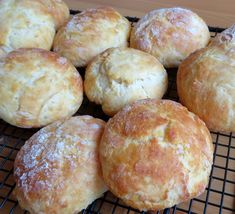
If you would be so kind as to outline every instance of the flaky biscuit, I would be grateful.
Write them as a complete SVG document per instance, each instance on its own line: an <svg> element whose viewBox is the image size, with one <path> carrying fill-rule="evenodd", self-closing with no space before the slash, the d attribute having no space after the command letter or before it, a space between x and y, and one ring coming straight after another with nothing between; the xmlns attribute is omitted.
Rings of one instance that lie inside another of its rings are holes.
<svg viewBox="0 0 235 214"><path fill-rule="evenodd" d="M196 50L205 47L209 41L210 35L208 28L206 24L198 15L187 9L179 8L165 8L161 9L157 9L150 12L140 19L139 21L132 30L131 34L130 45L131 47L139 49L149 53L156 57L165 67L176 67L190 54Z"/></svg>
<svg viewBox="0 0 235 214"><path fill-rule="evenodd" d="M122 108L126 105L131 103L138 99L151 98L162 98L167 88L168 81L167 80L167 73L159 61L149 54L132 48L112 48L107 50L95 58L88 66L86 70L85 77L84 86L87 97L91 101L102 105L102 108L105 113L111 116L118 112Z"/></svg>
<svg viewBox="0 0 235 214"><path fill-rule="evenodd" d="M180 100L188 109L198 115L207 125L209 129L216 131L226 131L231 132L235 131L235 63L235 25L215 37L208 47L200 50L191 55L180 65L177 76L177 88Z"/></svg>
<svg viewBox="0 0 235 214"><path fill-rule="evenodd" d="M38 0L36 1L40 1L45 5L46 5L48 9L52 16L53 16L56 28L57 29L58 29L66 23L69 19L69 15L70 15L68 6L66 4L63 0Z"/></svg>
<svg viewBox="0 0 235 214"><path fill-rule="evenodd" d="M15 126L27 128L44 126L59 119L60 119L72 116L78 109L82 103L83 95L83 85L81 77L75 67L65 58L60 56L55 53L41 49L19 49L9 53L1 62L0 67L0 117L7 122Z"/></svg>
<svg viewBox="0 0 235 214"><path fill-rule="evenodd" d="M54 42L54 51L59 53L61 55L66 57L76 66L85 66L96 56L107 49L113 47L124 47L128 45L128 41L131 27L129 21L120 14L113 9L109 7L102 7L95 9L88 9L76 15L68 22L66 26L62 27L56 35Z"/></svg>
<svg viewBox="0 0 235 214"><path fill-rule="evenodd" d="M103 175L104 180L108 187L115 195L123 200L126 204L142 211L152 210L154 211L166 208L200 195L205 189L207 185L212 164L213 154L213 148L211 136L203 121L180 104L172 101L166 100L148 99L137 101L133 104L126 107L112 118L108 122L101 140L99 151Z"/></svg>
<svg viewBox="0 0 235 214"><path fill-rule="evenodd" d="M56 122L42 129L31 137L19 151L15 160L14 169L14 175L16 183L15 194L21 207L27 210L32 214L59 214L63 213L70 214L77 213L88 206L92 202L99 197L106 191L106 187L101 176L100 164L98 160L98 148L100 139L102 135L105 123L101 120L93 118L90 116L73 117L68 120Z"/></svg>
<svg viewBox="0 0 235 214"><path fill-rule="evenodd" d="M49 50L51 49L55 33L55 26L53 18L48 9L41 1L35 0L1 0L0 3L0 45L5 45L12 49L23 48L41 48Z"/></svg>

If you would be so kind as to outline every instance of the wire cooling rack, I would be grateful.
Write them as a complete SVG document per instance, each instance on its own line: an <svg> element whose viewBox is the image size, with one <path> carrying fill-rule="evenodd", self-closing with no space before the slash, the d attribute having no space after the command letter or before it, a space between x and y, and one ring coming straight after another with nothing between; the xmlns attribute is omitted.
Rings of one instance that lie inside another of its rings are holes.
<svg viewBox="0 0 235 214"><path fill-rule="evenodd" d="M201 213L214 214L218 213L229 214L235 213L235 135L232 133L223 133L211 132L214 145L214 152L213 165L208 186L205 192L199 197L165 210L157 212L156 213L170 214L173 213L192 213L190 214ZM16 213L14 214L28 213L20 208L17 201L14 197L12 193L14 189L15 185L13 178L13 165L16 154L27 139L35 133L38 129L23 129L14 127L0 120L0 213ZM127 206L120 200L114 196L110 192L106 192L103 197L100 198L95 201L84 210L81 212L84 214L124 214L144 213ZM85 98L82 105L77 114L88 114L106 120L109 118L104 115L100 107L90 102ZM168 90L164 98L178 101L176 86L176 75L177 69L168 69L169 85ZM212 38L218 33L219 33L224 29L211 27L210 28ZM132 23L138 21L138 19L133 17L127 17ZM84 75L84 69L78 69L81 74ZM71 15L76 13L79 11L71 11Z"/></svg>

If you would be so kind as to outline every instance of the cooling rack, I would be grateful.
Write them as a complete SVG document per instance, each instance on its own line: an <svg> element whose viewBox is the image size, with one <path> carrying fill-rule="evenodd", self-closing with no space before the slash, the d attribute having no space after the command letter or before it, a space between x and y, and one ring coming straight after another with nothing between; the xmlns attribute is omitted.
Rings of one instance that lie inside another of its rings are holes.
<svg viewBox="0 0 235 214"><path fill-rule="evenodd" d="M165 214L180 213L189 213L194 214L199 213L214 214L218 213L229 214L235 213L235 135L232 133L223 133L211 132L212 138L213 138L214 150L213 164L209 182L206 191L199 197L165 210L156 212L157 214L161 213ZM19 214L28 212L21 209L18 204L12 193L14 189L15 185L13 178L13 165L16 154L27 139L35 133L38 129L23 129L14 127L0 120L0 213L12 213ZM114 196L110 192L106 192L103 197L100 198L95 201L80 213L87 214L121 214L125 213L127 214L144 213L127 206L120 200ZM77 114L83 115L88 114L107 121L108 117L104 115L100 107L88 101L86 97L85 97L82 105ZM177 69L168 69L169 86L164 98L178 101L176 86L176 75ZM212 37L224 30L221 28L209 27ZM132 17L126 17L133 23L139 20L138 18ZM84 76L84 69L78 68L79 72ZM80 12L78 11L71 11L71 15Z"/></svg>

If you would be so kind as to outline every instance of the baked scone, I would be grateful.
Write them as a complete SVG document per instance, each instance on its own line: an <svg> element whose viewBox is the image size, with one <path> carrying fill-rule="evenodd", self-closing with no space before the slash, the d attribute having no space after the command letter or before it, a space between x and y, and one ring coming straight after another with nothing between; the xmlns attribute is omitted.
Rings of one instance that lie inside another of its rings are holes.
<svg viewBox="0 0 235 214"><path fill-rule="evenodd" d="M191 111L198 115L206 124L210 130L234 132L235 130L235 52L235 25L215 37L212 41L209 46L192 54L180 65L177 76L177 88L181 103L187 107Z"/></svg>
<svg viewBox="0 0 235 214"><path fill-rule="evenodd" d="M78 109L82 103L83 95L83 86L81 77L74 66L65 58L59 56L55 53L40 49L19 49L9 53L1 62L0 67L0 118L13 125L24 128L39 127L44 126L57 120L72 116Z"/></svg>
<svg viewBox="0 0 235 214"><path fill-rule="evenodd" d="M55 26L53 18L48 9L42 2L33 0L1 0L0 3L0 45L4 45L9 47L13 49L22 48L41 48L45 49L50 50L52 45L55 33Z"/></svg>
<svg viewBox="0 0 235 214"><path fill-rule="evenodd" d="M168 68L172 67L176 67L190 54L198 49L205 47L208 43L210 38L210 34L208 28L206 24L198 15L187 9L179 8L165 8L163 9L157 9L150 12L140 19L139 21L132 30L131 34L130 45L131 47L139 49L149 53L156 57L164 66Z"/></svg>
<svg viewBox="0 0 235 214"><path fill-rule="evenodd" d="M211 136L203 121L180 104L173 101L167 100L146 99L137 101L133 104L126 107L112 118L108 122L101 140L99 152L104 181L113 194L120 198L128 205L143 211L152 210L154 211L166 208L200 195L206 188L212 164L213 154L213 148Z"/></svg>
<svg viewBox="0 0 235 214"><path fill-rule="evenodd" d="M103 194L107 189L101 177L101 173L100 164L98 160L98 147L103 131L105 123L101 120L88 116L73 117L68 120L62 121L58 121L42 129L31 137L19 151L15 160L14 169L14 175L16 183L15 194L21 207L27 210L32 214L59 214L63 213L70 214L77 213L88 206L92 202Z"/></svg>
<svg viewBox="0 0 235 214"><path fill-rule="evenodd" d="M120 14L113 9L109 7L103 7L95 9L88 9L76 15L68 22L66 26L62 27L58 32L55 37L54 44L54 51L67 58L76 66L85 66L96 56L107 49L113 47L124 47L128 45L128 42L131 26L128 20Z"/></svg>
<svg viewBox="0 0 235 214"><path fill-rule="evenodd" d="M69 19L69 15L70 15L68 6L66 4L63 0L38 0L36 1L40 1L45 5L46 5L48 9L52 16L53 16L56 28L57 29L58 29L66 23Z"/></svg>
<svg viewBox="0 0 235 214"><path fill-rule="evenodd" d="M85 73L84 89L89 100L97 104L101 104L103 110L106 114L111 116L118 112L122 108L126 105L131 103L138 99L151 98L156 98L161 99L167 88L167 74L161 63L154 57L147 53L131 48L110 48L95 58L88 66Z"/></svg>

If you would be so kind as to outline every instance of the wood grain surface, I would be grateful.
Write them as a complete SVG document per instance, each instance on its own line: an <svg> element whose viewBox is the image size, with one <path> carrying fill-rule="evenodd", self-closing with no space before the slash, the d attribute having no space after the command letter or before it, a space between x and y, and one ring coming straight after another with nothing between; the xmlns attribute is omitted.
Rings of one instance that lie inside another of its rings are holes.
<svg viewBox="0 0 235 214"><path fill-rule="evenodd" d="M189 8L197 13L206 21L208 25L212 26L227 27L235 23L235 0L111 0L113 1L107 0L65 0L71 9L77 9L82 10L88 8L106 5L112 6L124 15L134 16L141 17L147 12L154 9L158 8L179 6Z"/></svg>

